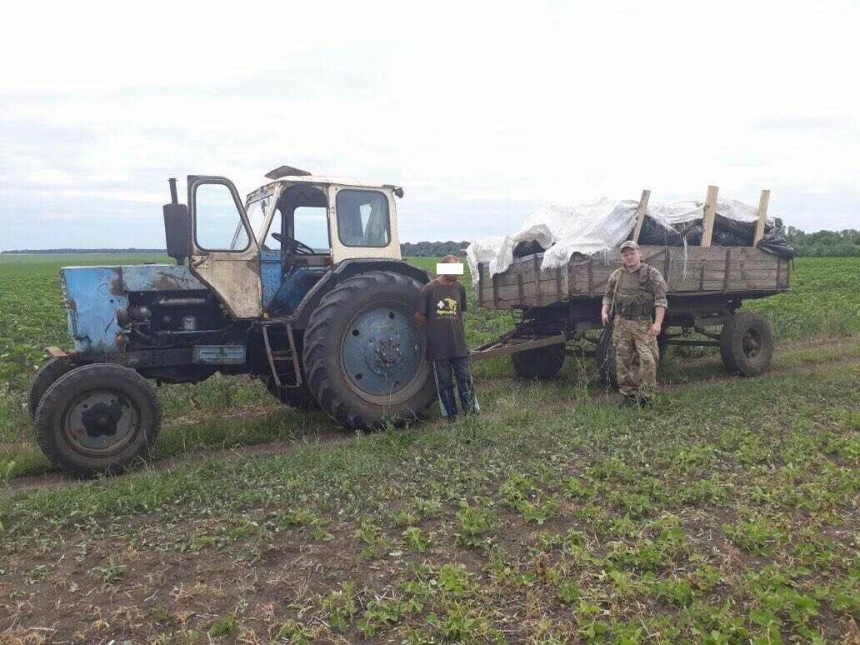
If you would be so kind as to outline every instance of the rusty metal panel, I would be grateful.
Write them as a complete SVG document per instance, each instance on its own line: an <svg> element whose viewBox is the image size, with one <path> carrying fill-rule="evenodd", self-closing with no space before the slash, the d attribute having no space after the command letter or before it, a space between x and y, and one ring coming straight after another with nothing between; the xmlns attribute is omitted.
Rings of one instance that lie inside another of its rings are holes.
<svg viewBox="0 0 860 645"><path fill-rule="evenodd" d="M101 352L106 353L120 351L117 338L121 330L116 320L116 308L128 306L128 298L122 284L122 267L67 267L60 270L67 307L69 330L74 342L76 351L84 353Z"/></svg>
<svg viewBox="0 0 860 645"><path fill-rule="evenodd" d="M159 264L154 265L138 265L121 267L122 282L125 292L178 291L187 291L192 290L205 291L206 287L193 275L187 266Z"/></svg>
<svg viewBox="0 0 860 645"><path fill-rule="evenodd" d="M210 252L205 255L192 257L193 270L203 283L209 286L235 319L254 319L262 317L262 288L260 274L260 259L256 244L252 244L246 252Z"/></svg>

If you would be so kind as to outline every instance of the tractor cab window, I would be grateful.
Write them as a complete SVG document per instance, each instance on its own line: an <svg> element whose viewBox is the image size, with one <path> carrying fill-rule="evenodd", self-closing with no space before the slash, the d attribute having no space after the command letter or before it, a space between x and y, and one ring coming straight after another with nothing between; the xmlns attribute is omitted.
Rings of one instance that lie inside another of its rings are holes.
<svg viewBox="0 0 860 645"><path fill-rule="evenodd" d="M217 182L198 185L195 195L195 231L197 246L206 251L239 251L247 249L250 241L249 235L241 218L239 209L230 190L226 185Z"/></svg>
<svg viewBox="0 0 860 645"><path fill-rule="evenodd" d="M281 250L291 254L310 255L330 253L330 244L328 228L328 201L325 192L316 186L300 184L287 188L280 197L273 221L278 222L277 226L273 223L272 230L278 233L276 237L279 241Z"/></svg>
<svg viewBox="0 0 860 645"><path fill-rule="evenodd" d="M359 247L386 247L391 242L388 199L384 193L376 191L348 189L338 191L336 200L338 233L341 243L346 246Z"/></svg>
<svg viewBox="0 0 860 645"><path fill-rule="evenodd" d="M269 231L264 230L266 223L267 216L275 207L275 200L272 195L268 195L247 203L246 213L253 232L258 242L266 248L271 249L277 249L279 244L271 235L272 230L276 232L280 229L278 225L272 225ZM236 232L237 236L239 235L239 229L243 227L240 222Z"/></svg>
<svg viewBox="0 0 860 645"><path fill-rule="evenodd" d="M328 231L327 210L326 206L300 206L295 209L293 216L294 238L303 242L319 253L330 253L330 248Z"/></svg>

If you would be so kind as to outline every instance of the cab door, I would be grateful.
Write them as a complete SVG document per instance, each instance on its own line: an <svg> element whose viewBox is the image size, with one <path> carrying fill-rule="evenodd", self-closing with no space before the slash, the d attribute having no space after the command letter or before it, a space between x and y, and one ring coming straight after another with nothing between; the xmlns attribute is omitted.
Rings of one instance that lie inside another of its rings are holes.
<svg viewBox="0 0 860 645"><path fill-rule="evenodd" d="M330 185L329 190L329 226L333 260L335 264L347 259L362 258L370 258L401 259L401 254L397 226L396 204L391 190L385 187L379 188L354 187L346 185Z"/></svg>
<svg viewBox="0 0 860 645"><path fill-rule="evenodd" d="M260 250L235 186L227 178L192 176L188 178L188 199L192 230L190 271L203 283L209 287L234 319L259 319L262 315L262 290L260 272Z"/></svg>

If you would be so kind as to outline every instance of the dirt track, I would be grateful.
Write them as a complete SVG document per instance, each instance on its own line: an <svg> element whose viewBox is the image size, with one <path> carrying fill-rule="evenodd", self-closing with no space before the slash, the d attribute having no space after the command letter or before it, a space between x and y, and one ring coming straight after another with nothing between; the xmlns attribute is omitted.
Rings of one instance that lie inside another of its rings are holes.
<svg viewBox="0 0 860 645"><path fill-rule="evenodd" d="M328 427L320 427L313 438L281 440L231 448L204 450L170 457L149 463L144 467L148 470L164 470L180 464L205 462L210 460L253 455L264 455L287 454L301 446L344 442L354 440L355 436L332 425ZM51 472L38 475L15 478L8 482L8 489L14 491L79 484L80 480L60 472ZM860 365L860 358L839 359L773 369L759 378L772 378L794 373L809 373L828 365ZM824 340L780 345L777 350L798 350L847 345L854 347L860 346L860 338L847 338L834 340ZM686 382L661 384L664 391L674 391L696 386L705 383L720 383L735 380L739 377L721 373L707 378L694 378ZM596 401L614 405L621 400L617 393L603 390L595 392L592 398ZM718 363L718 359L711 356L704 358L682 360L683 365L689 367Z"/></svg>

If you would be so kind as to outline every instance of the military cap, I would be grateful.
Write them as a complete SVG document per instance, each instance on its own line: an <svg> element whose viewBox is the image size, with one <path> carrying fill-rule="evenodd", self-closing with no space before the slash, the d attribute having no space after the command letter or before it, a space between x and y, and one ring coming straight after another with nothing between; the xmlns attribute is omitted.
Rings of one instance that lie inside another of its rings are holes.
<svg viewBox="0 0 860 645"><path fill-rule="evenodd" d="M635 241L629 240L622 243L620 247L621 251L628 249L639 250L639 246Z"/></svg>

